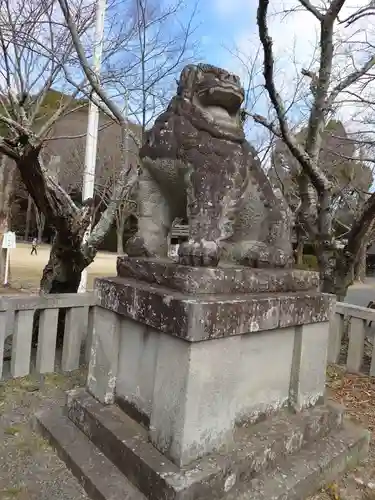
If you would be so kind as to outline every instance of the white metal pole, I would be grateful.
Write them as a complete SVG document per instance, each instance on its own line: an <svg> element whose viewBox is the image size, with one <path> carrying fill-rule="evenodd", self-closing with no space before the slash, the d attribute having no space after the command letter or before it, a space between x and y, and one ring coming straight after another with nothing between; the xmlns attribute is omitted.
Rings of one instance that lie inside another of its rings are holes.
<svg viewBox="0 0 375 500"><path fill-rule="evenodd" d="M99 109L93 101L90 101L89 108L85 155L85 165L82 194L83 201L93 197L94 196L95 174L99 117ZM98 80L100 76L101 62L103 48L104 32L104 24L106 5L106 0L97 0L95 35L93 61L93 71ZM86 291L87 285L87 268L82 272L81 281L79 287L78 292L82 293ZM83 242L87 241L91 231L91 222L85 234Z"/></svg>
<svg viewBox="0 0 375 500"><path fill-rule="evenodd" d="M7 285L8 283L9 272L10 254L10 250L8 247L6 250L6 257L5 270L4 281L4 285Z"/></svg>

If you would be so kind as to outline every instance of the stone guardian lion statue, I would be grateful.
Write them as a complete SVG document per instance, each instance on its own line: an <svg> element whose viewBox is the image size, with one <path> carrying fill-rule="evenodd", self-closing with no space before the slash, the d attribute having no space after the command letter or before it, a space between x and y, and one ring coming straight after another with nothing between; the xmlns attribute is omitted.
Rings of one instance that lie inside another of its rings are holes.
<svg viewBox="0 0 375 500"><path fill-rule="evenodd" d="M166 111L159 116L151 130L147 133L145 142L140 151L142 165L138 188L138 232L127 244L126 251L129 256L167 257L167 237L174 219L181 218L188 221L189 239L179 247L179 262L184 265L214 267L222 260L229 260L243 265L255 267L285 267L291 263L292 256L290 216L285 200L274 192L253 149L245 138L241 117L241 108L244 98L244 91L237 76L217 67L205 64L187 65L181 74L176 95L172 99Z"/></svg>

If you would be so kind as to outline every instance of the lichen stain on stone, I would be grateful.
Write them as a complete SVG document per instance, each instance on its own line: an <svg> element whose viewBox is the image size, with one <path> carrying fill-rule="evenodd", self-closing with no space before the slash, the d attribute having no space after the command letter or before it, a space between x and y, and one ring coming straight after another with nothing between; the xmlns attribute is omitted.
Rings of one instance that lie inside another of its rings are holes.
<svg viewBox="0 0 375 500"><path fill-rule="evenodd" d="M87 378L87 383L90 387L91 386L93 382L94 385L96 382L96 378L91 371L90 373L89 371Z"/></svg>
<svg viewBox="0 0 375 500"><path fill-rule="evenodd" d="M236 474L235 473L231 473L226 479L224 483L224 490L225 492L229 492L230 489L232 489L236 482L237 478Z"/></svg>
<svg viewBox="0 0 375 500"><path fill-rule="evenodd" d="M162 300L165 305L169 306L173 300L173 296L169 295L165 295Z"/></svg>
<svg viewBox="0 0 375 500"><path fill-rule="evenodd" d="M93 335L93 337L90 352L90 364L92 364L92 366L95 366L96 362L97 350L97 334L94 330Z"/></svg>
<svg viewBox="0 0 375 500"><path fill-rule="evenodd" d="M302 446L303 441L304 437L303 433L297 430L297 431L290 436L284 443L285 448L287 452L287 453L291 453L296 450L299 450Z"/></svg>
<svg viewBox="0 0 375 500"><path fill-rule="evenodd" d="M304 408L314 407L321 398L322 398L323 394L320 392L317 393L311 394L304 394L301 403L302 408L306 409Z"/></svg>

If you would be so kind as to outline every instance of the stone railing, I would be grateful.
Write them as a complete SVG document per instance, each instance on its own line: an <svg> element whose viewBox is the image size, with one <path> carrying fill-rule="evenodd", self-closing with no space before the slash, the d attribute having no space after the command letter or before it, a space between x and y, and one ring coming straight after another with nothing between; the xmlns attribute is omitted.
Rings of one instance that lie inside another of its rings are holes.
<svg viewBox="0 0 375 500"><path fill-rule="evenodd" d="M80 365L81 347L84 340L86 350L85 357L87 361L91 342L90 336L95 297L93 293L85 293L83 294L65 294L38 296L26 296L20 295L0 297L0 379L8 376L15 377L25 376L34 371L41 374L55 371L57 363L63 372L76 370ZM64 328L64 339L60 350L56 346L58 328ZM4 347L11 341L11 351L9 356L4 356ZM37 344L33 346L33 332L38 328ZM61 310L65 310L65 320L59 316ZM35 318L35 312L39 310L39 318ZM10 363L6 360L10 356Z"/></svg>
<svg viewBox="0 0 375 500"><path fill-rule="evenodd" d="M364 361L366 337L374 339L375 317L375 310L346 303L338 302L336 305L335 314L331 321L330 330L330 339L328 353L328 362L335 363L339 362L342 347L347 346L347 352L345 365L347 370L351 372L359 372L363 365ZM369 376L375 376L375 353L372 347L369 371Z"/></svg>

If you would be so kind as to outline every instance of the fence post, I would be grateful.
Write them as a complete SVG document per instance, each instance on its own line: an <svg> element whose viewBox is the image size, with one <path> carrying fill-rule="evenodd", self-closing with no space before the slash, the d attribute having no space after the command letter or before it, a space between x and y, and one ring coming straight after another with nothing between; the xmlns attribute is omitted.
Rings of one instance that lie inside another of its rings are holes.
<svg viewBox="0 0 375 500"><path fill-rule="evenodd" d="M365 323L363 319L359 318L351 317L349 327L349 340L347 362L347 370L350 372L359 372L363 361L364 348L365 336Z"/></svg>
<svg viewBox="0 0 375 500"><path fill-rule="evenodd" d="M88 323L85 319L85 312L87 315L87 310L83 307L79 307L75 308L71 308L67 309L65 321L64 340L63 345L62 362L61 366L62 370L67 372L76 370L79 366L81 345L82 341L82 331L83 325Z"/></svg>
<svg viewBox="0 0 375 500"><path fill-rule="evenodd" d="M91 353L91 349L93 340L93 335L95 307L90 307L88 312L87 329L87 333L85 341L85 358L86 364L90 362Z"/></svg>
<svg viewBox="0 0 375 500"><path fill-rule="evenodd" d="M38 345L37 350L36 369L38 373L49 373L54 371L55 367L56 346L57 328L58 323L59 309L48 309L40 311L39 326Z"/></svg>
<svg viewBox="0 0 375 500"><path fill-rule="evenodd" d="M370 370L369 375L374 377L375 375L375 338L373 338L373 344L371 360Z"/></svg>
<svg viewBox="0 0 375 500"><path fill-rule="evenodd" d="M30 363L31 349L33 325L34 310L21 310L15 312L15 324L12 342L11 373L13 377L22 377L28 375L30 372Z"/></svg>
<svg viewBox="0 0 375 500"><path fill-rule="evenodd" d="M328 363L337 363L339 358L342 338L344 326L344 316L336 312L331 319L330 324L329 338L328 353Z"/></svg>

